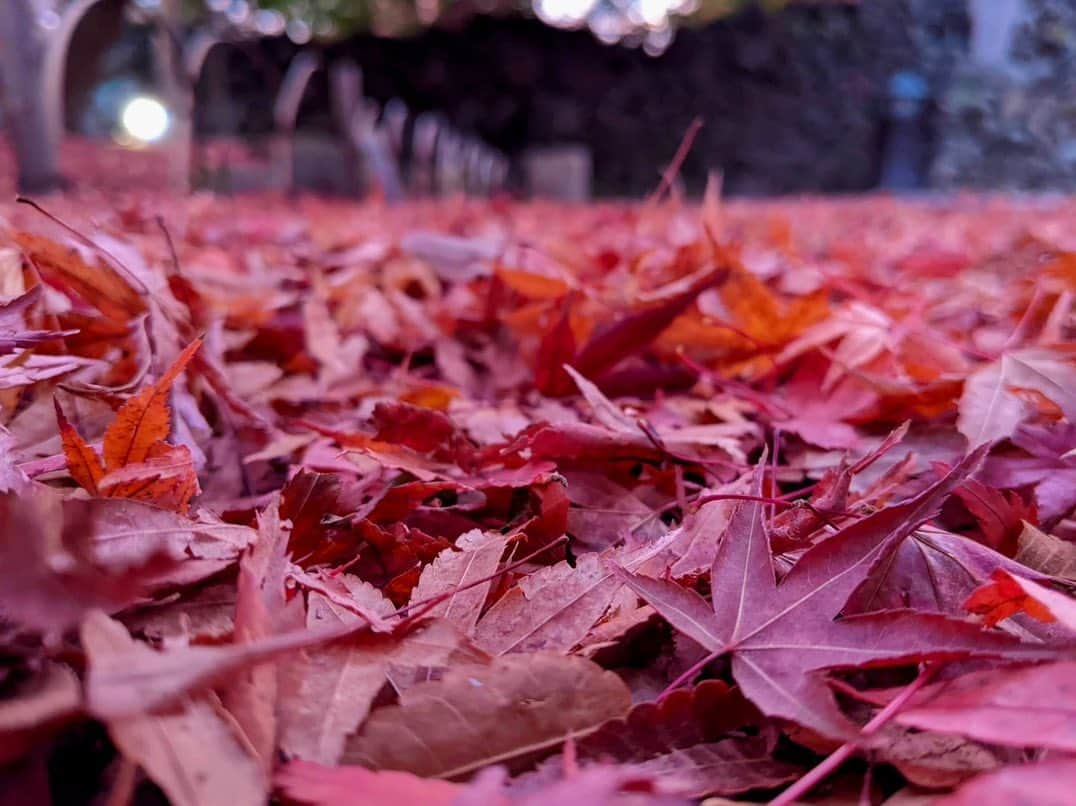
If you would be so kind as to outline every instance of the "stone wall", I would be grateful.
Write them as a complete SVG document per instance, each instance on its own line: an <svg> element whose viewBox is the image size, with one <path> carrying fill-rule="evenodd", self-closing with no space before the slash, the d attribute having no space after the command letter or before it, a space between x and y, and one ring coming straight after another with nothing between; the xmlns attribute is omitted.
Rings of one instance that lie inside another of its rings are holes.
<svg viewBox="0 0 1076 806"><path fill-rule="evenodd" d="M996 53L965 53L942 95L938 151L931 172L932 183L941 188L970 187L987 189L1076 190L1076 4L1068 0L1019 0L1013 3L1017 20L994 45ZM1001 0L980 2L983 24L996 23Z"/></svg>

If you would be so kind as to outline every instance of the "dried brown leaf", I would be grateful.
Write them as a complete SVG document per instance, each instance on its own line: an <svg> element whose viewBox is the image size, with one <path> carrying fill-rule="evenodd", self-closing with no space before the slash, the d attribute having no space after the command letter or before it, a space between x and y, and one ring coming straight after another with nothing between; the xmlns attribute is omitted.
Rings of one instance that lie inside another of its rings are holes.
<svg viewBox="0 0 1076 806"><path fill-rule="evenodd" d="M547 653L500 657L487 666L458 667L449 670L441 680L419 684L403 693L400 704L375 711L360 732L348 742L343 759L372 768L409 771L425 777L458 778L491 764L519 765L554 750L568 739L583 737L609 719L624 715L630 706L630 693L619 677L582 658Z"/></svg>
<svg viewBox="0 0 1076 806"><path fill-rule="evenodd" d="M461 535L456 542L456 548L443 551L434 561L425 567L411 596L411 605L448 593L453 594L424 614L433 617L442 618L454 624L466 635L474 629L492 583L492 578L479 584L474 583L493 575L505 550L506 542L502 536L474 530Z"/></svg>
<svg viewBox="0 0 1076 806"><path fill-rule="evenodd" d="M265 803L267 783L262 767L241 739L238 727L211 693L197 698L183 698L168 712L107 720L110 735L124 757L143 768L176 806L259 806ZM153 651L133 640L121 625L97 612L83 622L81 635L91 672L99 662L127 663L137 667L142 659Z"/></svg>
<svg viewBox="0 0 1076 806"><path fill-rule="evenodd" d="M1045 532L1024 521L1022 532L1018 539L1017 549L1014 560L1037 572L1071 582L1076 582L1076 544L1061 539Z"/></svg>
<svg viewBox="0 0 1076 806"><path fill-rule="evenodd" d="M492 654L546 650L567 651L577 644L604 613L620 583L603 564L598 554L592 553L579 558L574 567L565 561L524 578L492 607L478 623L475 632L475 644Z"/></svg>

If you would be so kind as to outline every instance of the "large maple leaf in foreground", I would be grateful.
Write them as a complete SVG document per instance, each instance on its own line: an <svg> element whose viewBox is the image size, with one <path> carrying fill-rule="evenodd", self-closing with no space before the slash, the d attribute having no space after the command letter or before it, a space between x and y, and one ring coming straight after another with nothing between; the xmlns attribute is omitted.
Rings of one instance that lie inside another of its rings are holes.
<svg viewBox="0 0 1076 806"><path fill-rule="evenodd" d="M895 610L838 618L849 597L878 563L919 526L934 516L954 488L979 466L985 450L973 451L939 481L911 499L879 511L843 529L806 552L779 585L776 580L760 502L742 503L732 518L715 556L711 572L712 608L701 595L670 581L620 571L623 580L676 628L709 650L711 659L730 654L732 673L745 695L768 715L786 718L827 735L850 738L855 728L841 713L821 670L876 665L888 665L973 656L1046 656L1045 646L1023 645L1006 634L983 631L978 625L935 614ZM761 471L755 477L755 494L761 493Z"/></svg>

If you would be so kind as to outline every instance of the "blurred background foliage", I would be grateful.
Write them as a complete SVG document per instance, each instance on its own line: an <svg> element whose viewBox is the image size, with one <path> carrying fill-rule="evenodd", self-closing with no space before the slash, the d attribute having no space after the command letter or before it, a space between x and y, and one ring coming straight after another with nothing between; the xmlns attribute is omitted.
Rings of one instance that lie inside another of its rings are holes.
<svg viewBox="0 0 1076 806"><path fill-rule="evenodd" d="M475 16L534 17L553 27L572 30L587 28L602 42L642 46L654 55L667 49L678 27L697 27L737 13L752 5L773 13L792 3L815 5L850 5L857 0L774 0L255 0L185 0L182 12L187 24L202 22L207 14L220 26L232 26L236 31L268 36L285 34L299 45L311 40L334 41L362 33L385 37L409 37L430 28L457 28ZM168 0L140 0L139 4L149 10Z"/></svg>

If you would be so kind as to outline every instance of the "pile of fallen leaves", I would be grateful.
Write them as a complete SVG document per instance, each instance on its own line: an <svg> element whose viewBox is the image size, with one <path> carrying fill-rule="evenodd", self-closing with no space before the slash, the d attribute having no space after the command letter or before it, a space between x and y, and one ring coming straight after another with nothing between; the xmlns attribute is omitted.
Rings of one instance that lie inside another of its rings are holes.
<svg viewBox="0 0 1076 806"><path fill-rule="evenodd" d="M455 201L390 207L269 198L69 198L3 208L0 234L0 788L17 802L223 804L404 804L685 803L705 797L908 804L1064 803L1076 789L1076 286L1076 201L955 200L907 205L885 199L726 204L711 195L702 204L558 205Z"/></svg>

